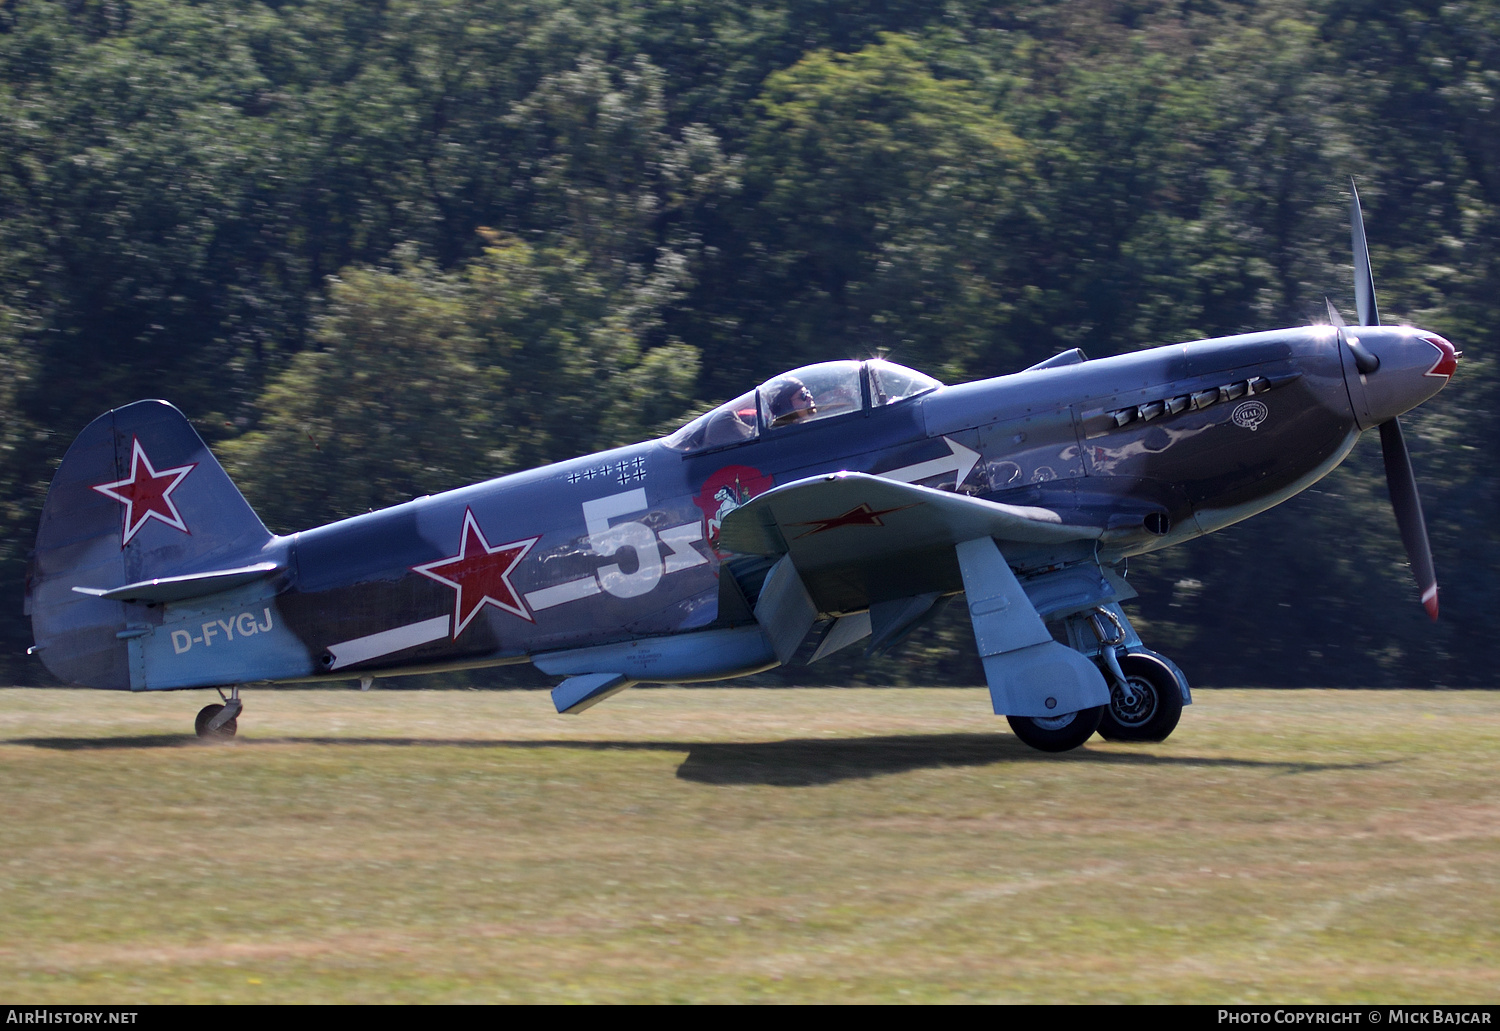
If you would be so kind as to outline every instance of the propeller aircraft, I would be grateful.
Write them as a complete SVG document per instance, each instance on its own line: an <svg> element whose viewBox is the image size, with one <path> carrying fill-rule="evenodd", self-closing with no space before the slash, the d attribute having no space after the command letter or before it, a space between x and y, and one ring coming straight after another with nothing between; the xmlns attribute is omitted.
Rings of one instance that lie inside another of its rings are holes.
<svg viewBox="0 0 1500 1031"><path fill-rule="evenodd" d="M669 436L464 487L287 536L270 534L183 415L165 401L140 401L102 415L79 434L56 473L43 510L26 596L38 656L61 681L94 688L139 691L218 688L222 700L198 713L197 733L214 739L236 733L243 685L360 678L528 661L560 681L551 693L558 712L578 713L635 683L713 681L825 656L863 640L869 653L893 647L959 593L964 594L995 711L1025 743L1049 752L1075 748L1096 732L1115 740L1165 740L1192 699L1186 678L1171 660L1144 647L1120 604L1136 594L1117 569L1124 560L1210 533L1272 507L1321 479L1346 457L1363 431L1378 427L1393 506L1424 606L1437 618L1437 585L1414 475L1398 419L1448 383L1460 352L1428 330L1380 324L1357 192L1350 204L1358 325L1348 326L1329 302L1330 323L1189 342L1093 360L1071 350L1018 373L950 387L887 360L827 361L778 376L688 423Z"/></svg>

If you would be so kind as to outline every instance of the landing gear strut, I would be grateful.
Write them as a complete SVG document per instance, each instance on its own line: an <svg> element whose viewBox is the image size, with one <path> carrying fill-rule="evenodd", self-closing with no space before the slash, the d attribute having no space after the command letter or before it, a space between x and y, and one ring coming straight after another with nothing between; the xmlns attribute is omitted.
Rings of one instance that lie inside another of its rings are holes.
<svg viewBox="0 0 1500 1031"><path fill-rule="evenodd" d="M1110 690L1110 704L1101 707L1097 732L1108 741L1164 741L1179 723L1187 692L1183 675L1168 659L1144 648L1118 604L1105 604L1067 619L1067 629L1070 646L1095 660Z"/></svg>
<svg viewBox="0 0 1500 1031"><path fill-rule="evenodd" d="M237 718L244 708L239 695L239 685L231 687L231 694L227 697L219 690L220 697L224 699L224 704L209 704L199 711L195 720L195 728L198 738L210 741L219 741L232 739L237 733Z"/></svg>

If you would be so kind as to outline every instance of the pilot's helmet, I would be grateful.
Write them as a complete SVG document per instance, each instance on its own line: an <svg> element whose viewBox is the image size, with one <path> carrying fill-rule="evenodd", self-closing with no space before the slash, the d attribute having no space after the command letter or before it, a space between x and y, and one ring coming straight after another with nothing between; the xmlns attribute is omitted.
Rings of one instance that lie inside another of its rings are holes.
<svg viewBox="0 0 1500 1031"><path fill-rule="evenodd" d="M815 414L817 410L812 394L801 380L795 377L786 377L777 384L769 403L770 423L773 427L786 425Z"/></svg>

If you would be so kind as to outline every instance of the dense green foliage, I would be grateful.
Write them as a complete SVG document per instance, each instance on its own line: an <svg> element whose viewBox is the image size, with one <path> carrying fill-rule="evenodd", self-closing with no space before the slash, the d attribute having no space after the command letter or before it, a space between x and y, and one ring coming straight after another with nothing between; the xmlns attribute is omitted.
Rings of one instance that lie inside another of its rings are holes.
<svg viewBox="0 0 1500 1031"><path fill-rule="evenodd" d="M1349 307L1347 181L1360 176L1384 314L1441 330L1468 352L1453 385L1407 422L1444 588L1444 623L1431 628L1416 605L1372 442L1316 490L1238 528L1135 565L1146 637L1207 683L1490 684L1479 626L1500 557L1495 512L1497 369L1487 349L1500 322L1500 3L1027 0L1010 4L532 0L407 0L341 5L300 0L0 0L0 598L0 674L34 680L18 596L46 482L72 435L106 407L163 395L190 414L274 529L289 530L499 473L650 435L776 371L808 361L883 353L951 380L1007 372L1073 345L1095 354L1318 319L1325 293ZM922 683L977 676L951 619L892 659L796 673Z"/></svg>

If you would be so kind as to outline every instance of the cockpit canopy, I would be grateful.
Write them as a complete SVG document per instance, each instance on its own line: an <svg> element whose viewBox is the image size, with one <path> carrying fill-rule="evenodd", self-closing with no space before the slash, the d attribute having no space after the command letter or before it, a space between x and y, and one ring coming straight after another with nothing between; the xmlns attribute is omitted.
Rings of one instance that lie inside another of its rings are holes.
<svg viewBox="0 0 1500 1031"><path fill-rule="evenodd" d="M727 446L797 425L893 404L941 386L941 382L914 370L879 358L863 362L847 360L818 363L787 372L691 421L662 441L666 446L685 453Z"/></svg>

